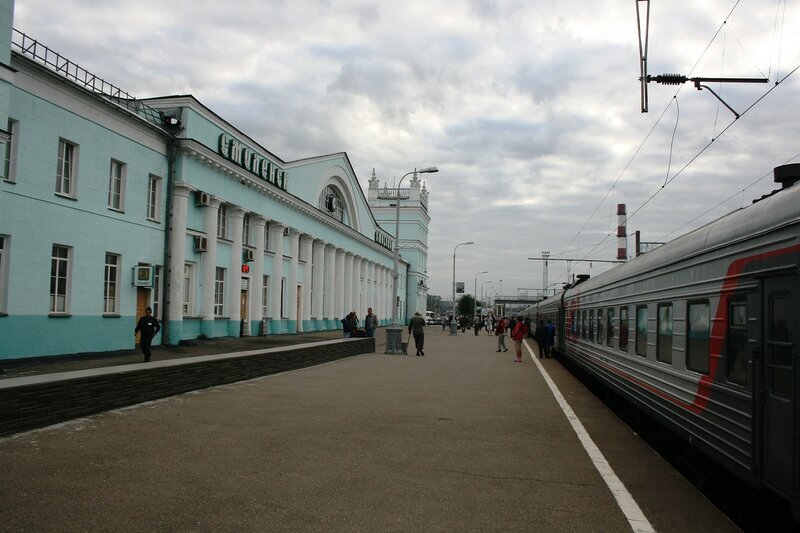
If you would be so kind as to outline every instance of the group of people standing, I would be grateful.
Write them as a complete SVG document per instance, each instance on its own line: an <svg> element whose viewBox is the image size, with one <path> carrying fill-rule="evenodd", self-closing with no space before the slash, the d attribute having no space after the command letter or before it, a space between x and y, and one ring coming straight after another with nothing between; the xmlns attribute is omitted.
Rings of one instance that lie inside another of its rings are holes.
<svg viewBox="0 0 800 533"><path fill-rule="evenodd" d="M372 308L368 308L367 314L364 320L364 330L359 330L359 320L355 311L352 311L343 318L341 320L343 331L343 337L348 338L357 336L374 337L378 322L376 315L373 314Z"/></svg>
<svg viewBox="0 0 800 533"><path fill-rule="evenodd" d="M521 346L524 339L532 336L537 343L538 348L539 358L550 358L555 335L555 327L549 319L545 326L543 319L532 333L531 329L531 319L520 317L508 319L505 316L498 319L495 325L494 332L497 337L497 352L509 351L505 344L505 340L506 334L509 334L514 342L515 352L516 357L514 362L522 362L522 355Z"/></svg>

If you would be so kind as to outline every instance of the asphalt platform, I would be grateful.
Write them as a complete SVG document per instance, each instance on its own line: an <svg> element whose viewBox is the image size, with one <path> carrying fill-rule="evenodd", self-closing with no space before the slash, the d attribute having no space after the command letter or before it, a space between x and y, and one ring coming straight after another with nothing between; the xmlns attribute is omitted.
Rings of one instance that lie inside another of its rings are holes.
<svg viewBox="0 0 800 533"><path fill-rule="evenodd" d="M720 532L738 529L564 369L555 359L540 359L524 347L524 363L513 362L512 351L496 353L496 337L470 333L451 336L434 325L426 329L425 357L384 355L385 332L379 331L376 352L320 365L170 397L0 439L0 529L6 531L598 531ZM216 353L201 350L250 350L265 339L232 339L154 351L154 359ZM82 357L57 364L105 366L142 361L139 354ZM21 366L4 369L4 378L86 367L55 368L53 362L26 369ZM588 452L575 427L576 420L596 447Z"/></svg>

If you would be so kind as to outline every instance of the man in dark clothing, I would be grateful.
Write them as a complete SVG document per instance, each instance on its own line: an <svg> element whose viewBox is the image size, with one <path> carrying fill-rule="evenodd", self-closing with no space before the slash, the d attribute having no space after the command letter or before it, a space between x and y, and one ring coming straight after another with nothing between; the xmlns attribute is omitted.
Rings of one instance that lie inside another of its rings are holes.
<svg viewBox="0 0 800 533"><path fill-rule="evenodd" d="M374 337L376 328L378 323L377 318L373 313L372 308L368 308L367 316L365 318L365 329L367 337Z"/></svg>
<svg viewBox="0 0 800 533"><path fill-rule="evenodd" d="M413 334L416 348L416 356L425 356L423 349L424 343L424 330L425 322L420 313L416 312L409 322L408 328L409 334Z"/></svg>
<svg viewBox="0 0 800 533"><path fill-rule="evenodd" d="M149 362L151 358L151 344L152 338L161 330L158 320L152 316L152 309L148 306L145 310L145 315L140 318L135 329L135 333L141 333L140 340L140 348L145 357L144 361Z"/></svg>
<svg viewBox="0 0 800 533"><path fill-rule="evenodd" d="M545 355L549 358L552 354L556 329L554 325L551 320L548 320L546 325L547 333L546 353Z"/></svg>
<svg viewBox="0 0 800 533"><path fill-rule="evenodd" d="M534 337L538 347L538 355L540 359L546 355L547 329L545 325L543 320L540 321L535 330Z"/></svg>

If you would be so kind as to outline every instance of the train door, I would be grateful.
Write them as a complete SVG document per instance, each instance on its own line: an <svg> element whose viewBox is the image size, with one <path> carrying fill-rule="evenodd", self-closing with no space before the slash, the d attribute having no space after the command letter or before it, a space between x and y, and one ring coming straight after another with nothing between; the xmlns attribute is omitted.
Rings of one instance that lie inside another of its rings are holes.
<svg viewBox="0 0 800 533"><path fill-rule="evenodd" d="M150 290L145 288L139 287L137 289L136 310L136 314L135 319L138 323L139 318L145 315L145 308L149 306L150 294ZM140 342L140 333L135 333L135 345L138 346Z"/></svg>
<svg viewBox="0 0 800 533"><path fill-rule="evenodd" d="M792 305L800 294L796 277L779 277L764 279L764 312L762 369L764 397L762 448L763 481L782 494L790 494L794 488L796 466L795 434L796 430L795 407L797 396L797 372L798 338L800 334L800 326L797 312Z"/></svg>

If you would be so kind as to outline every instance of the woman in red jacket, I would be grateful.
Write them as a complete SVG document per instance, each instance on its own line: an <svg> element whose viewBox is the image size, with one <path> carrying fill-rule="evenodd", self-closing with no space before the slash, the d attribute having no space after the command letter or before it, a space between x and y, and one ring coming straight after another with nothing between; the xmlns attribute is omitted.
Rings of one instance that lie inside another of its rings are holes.
<svg viewBox="0 0 800 533"><path fill-rule="evenodd" d="M525 324L522 316L518 317L518 318L511 335L514 342L516 357L515 362L522 362L522 349L521 347L523 339L528 335L528 329Z"/></svg>

